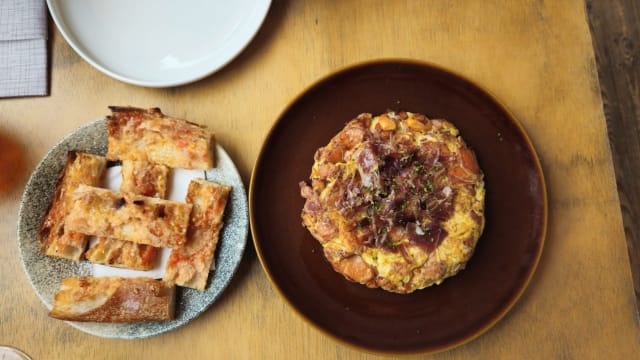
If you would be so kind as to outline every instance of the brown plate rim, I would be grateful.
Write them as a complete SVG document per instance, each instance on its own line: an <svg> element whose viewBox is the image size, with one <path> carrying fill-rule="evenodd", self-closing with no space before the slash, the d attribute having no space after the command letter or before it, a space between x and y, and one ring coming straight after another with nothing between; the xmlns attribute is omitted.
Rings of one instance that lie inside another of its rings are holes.
<svg viewBox="0 0 640 360"><path fill-rule="evenodd" d="M463 345L479 337L490 329L503 318L513 307L528 287L539 264L545 244L548 222L548 196L545 178L540 159L530 138L522 125L512 112L489 91L467 77L436 64L427 61L407 58L380 58L356 63L334 70L314 81L295 96L288 103L280 113L264 139L257 158L252 170L249 188L249 216L252 238L258 259L271 285L277 292L302 320L339 343L354 349L377 355L393 355L432 354L446 351ZM332 78L351 71L376 64L405 64L421 66L444 73L450 76L457 78L478 90L502 110L517 129L525 142L534 162L539 177L542 197L542 222L538 247L535 258L524 281L516 293L494 317L475 332L467 336L439 346L426 347L422 350L414 351L386 351L366 347L351 343L337 336L316 324L301 311L294 304L284 293L270 272L262 253L259 236L256 230L254 217L255 181L256 174L260 171L267 145L285 116L295 104L309 92Z"/></svg>

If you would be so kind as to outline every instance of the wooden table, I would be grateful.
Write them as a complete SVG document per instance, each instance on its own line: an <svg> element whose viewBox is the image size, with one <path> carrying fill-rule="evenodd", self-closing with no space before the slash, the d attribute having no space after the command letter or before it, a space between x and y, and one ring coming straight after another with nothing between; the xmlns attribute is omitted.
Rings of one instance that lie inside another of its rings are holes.
<svg viewBox="0 0 640 360"><path fill-rule="evenodd" d="M280 112L294 96L319 77L345 66L370 59L397 57L424 60L449 68L479 83L503 102L524 125L539 153L548 184L549 225L544 254L530 286L508 315L484 335L461 347L433 356L437 358L636 358L640 352L640 328L635 318L634 297L621 213L586 8L584 1L389 1L275 0L263 28L247 49L222 71L191 85L165 89L149 89L124 84L98 72L75 54L52 25L51 57L51 96L0 100L0 132L15 140L20 150L10 163L0 163L5 185L0 198L0 342L26 350L34 359L231 358L369 358L374 356L335 342L298 317L271 287L250 244L231 286L209 310L183 328L145 340L110 340L91 336L51 318L27 281L17 256L16 227L19 202L28 176L49 148L74 128L107 114L107 105L159 106L166 113L209 125L238 166L246 185L262 142ZM0 137L0 148L8 144Z"/></svg>

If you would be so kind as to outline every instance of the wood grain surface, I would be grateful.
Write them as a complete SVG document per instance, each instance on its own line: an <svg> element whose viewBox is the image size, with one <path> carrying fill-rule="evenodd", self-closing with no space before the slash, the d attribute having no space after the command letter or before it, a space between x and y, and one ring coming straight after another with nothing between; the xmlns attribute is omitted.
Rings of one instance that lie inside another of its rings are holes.
<svg viewBox="0 0 640 360"><path fill-rule="evenodd" d="M0 174L11 173L0 198L0 343L16 346L37 359L229 358L233 359L378 358L335 342L298 317L275 292L261 268L252 246L248 247L238 273L221 298L198 319L175 331L144 340L111 340L90 336L50 317L28 282L18 258L15 234L19 201L28 176L50 147L75 128L106 114L108 105L158 106L166 113L208 125L236 163L246 184L263 140L276 118L294 96L320 77L350 64L378 58L409 58L431 62L455 71L484 87L505 104L524 125L540 155L549 191L549 224L544 253L532 283L512 310L488 332L464 346L432 356L437 359L487 358L558 359L608 358L629 359L640 355L640 330L634 319L634 297L620 209L592 43L584 1L521 1L475 0L434 1L274 0L264 26L246 50L223 70L194 84L166 89L151 89L124 84L95 70L74 53L52 24L51 31L51 96L40 98L0 99L0 133L14 140L11 146L0 135L0 152L14 151L8 160L0 156ZM636 217L628 209L624 217ZM626 156L639 156L627 150Z"/></svg>
<svg viewBox="0 0 640 360"><path fill-rule="evenodd" d="M606 118L625 233L636 301L636 316L638 316L637 307L640 303L640 232L638 228L640 216L640 185L637 180L640 173L640 97L638 91L640 87L640 19L640 3L632 0L619 0L608 2L593 1L589 0L587 6L590 26L600 82L604 113Z"/></svg>

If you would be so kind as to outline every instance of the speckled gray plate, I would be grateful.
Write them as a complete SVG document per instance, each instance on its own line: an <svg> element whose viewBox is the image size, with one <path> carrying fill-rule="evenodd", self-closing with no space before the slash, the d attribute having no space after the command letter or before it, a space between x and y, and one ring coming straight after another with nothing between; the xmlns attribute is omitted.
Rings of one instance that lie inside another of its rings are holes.
<svg viewBox="0 0 640 360"><path fill-rule="evenodd" d="M92 276L92 266L86 262L75 262L43 255L40 251L40 244L37 238L37 229L48 208L60 172L66 160L66 155L69 150L78 150L104 155L107 149L106 121L101 119L79 128L64 138L50 150L36 168L28 182L20 204L18 227L18 245L22 263L28 278L39 297L49 310L53 307L53 295L58 291L60 282L64 278L71 276ZM67 322L72 326L90 334L107 338L133 339L154 336L174 329L191 321L213 304L230 282L241 260L245 248L248 231L248 215L246 193L241 179L234 164L222 147L218 145L216 151L217 168L204 172L205 178L233 187L225 213L223 228L216 252L216 269L211 276L204 292L185 288L178 288L175 320L164 322L151 322L127 324L114 324Z"/></svg>

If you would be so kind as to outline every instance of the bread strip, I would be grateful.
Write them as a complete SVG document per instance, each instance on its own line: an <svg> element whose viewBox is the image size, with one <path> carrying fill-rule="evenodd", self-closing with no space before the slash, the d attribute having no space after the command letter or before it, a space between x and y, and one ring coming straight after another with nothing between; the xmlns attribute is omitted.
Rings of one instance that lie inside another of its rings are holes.
<svg viewBox="0 0 640 360"><path fill-rule="evenodd" d="M134 243L134 242L105 237L101 237L85 252L85 257L89 262L121 268L146 271L153 269L156 265L159 252L159 249L150 245Z"/></svg>
<svg viewBox="0 0 640 360"><path fill-rule="evenodd" d="M82 185L73 194L72 199L74 203L67 218L67 226L69 230L91 235L108 237L161 247L177 247L183 245L186 240L186 232L192 205L127 193L118 192Z"/></svg>
<svg viewBox="0 0 640 360"><path fill-rule="evenodd" d="M175 302L175 287L162 281L146 278L131 278L109 277L94 278L90 277L72 277L63 279L59 292L54 295L55 303L48 316L58 319L72 321L125 323L132 322L173 320L174 316Z"/></svg>
<svg viewBox="0 0 640 360"><path fill-rule="evenodd" d="M156 265L159 249L150 245L136 243L113 238L101 237L85 252L85 258L91 262L118 267L139 270L150 270ZM167 182L169 168L162 165L139 161L122 160L122 181L120 189L123 192L129 192L141 195L162 198L166 196Z"/></svg>
<svg viewBox="0 0 640 360"><path fill-rule="evenodd" d="M215 138L213 133L202 126L183 120L173 118L166 116L157 108L147 110L129 107L110 107L112 115L107 117L108 135L108 152L106 157L111 160L134 160L147 161L165 165L176 168L197 169L211 169L214 165L214 158Z"/></svg>
<svg viewBox="0 0 640 360"><path fill-rule="evenodd" d="M160 198L165 198L167 190L167 181L169 173L169 167L144 161L122 160L122 182L120 188L120 192L130 192L139 195Z"/></svg>
<svg viewBox="0 0 640 360"><path fill-rule="evenodd" d="M199 179L193 179L189 185L186 200L187 204L193 204L186 244L182 247L173 249L167 264L164 280L168 282L174 282L178 285L197 289L204 291L210 270L214 268L214 254L222 225L222 219L227 202L231 187Z"/></svg>
<svg viewBox="0 0 640 360"><path fill-rule="evenodd" d="M69 231L65 226L66 218L70 209L70 196L80 184L99 185L106 166L106 161L104 157L82 152L70 151L67 156L67 160L58 180L50 207L38 230L38 237L41 244L41 251L47 255L60 257L78 261L86 247L88 237L82 234Z"/></svg>

